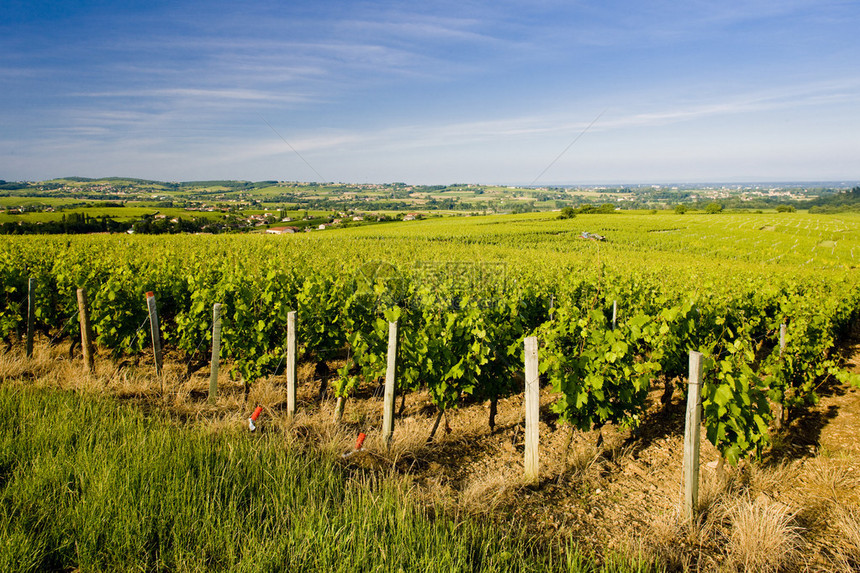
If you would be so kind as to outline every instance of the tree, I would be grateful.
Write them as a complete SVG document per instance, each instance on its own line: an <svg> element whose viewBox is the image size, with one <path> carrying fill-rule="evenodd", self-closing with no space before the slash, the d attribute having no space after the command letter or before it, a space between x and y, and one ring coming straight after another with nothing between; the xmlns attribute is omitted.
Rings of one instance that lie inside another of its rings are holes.
<svg viewBox="0 0 860 573"><path fill-rule="evenodd" d="M575 217L574 209L570 206L562 207L560 214L558 218L561 219L569 219Z"/></svg>
<svg viewBox="0 0 860 573"><path fill-rule="evenodd" d="M779 213L792 213L796 211L795 207L794 207L790 205L778 205L775 210Z"/></svg>
<svg viewBox="0 0 860 573"><path fill-rule="evenodd" d="M684 204L679 204L675 206L674 211L677 214L683 214L687 212L687 208Z"/></svg>
<svg viewBox="0 0 860 573"><path fill-rule="evenodd" d="M602 214L613 213L615 212L615 205L612 203L604 203L598 208L598 212Z"/></svg>
<svg viewBox="0 0 860 573"><path fill-rule="evenodd" d="M717 214L721 212L723 208L722 205L716 202L712 202L705 207L705 212L709 214Z"/></svg>

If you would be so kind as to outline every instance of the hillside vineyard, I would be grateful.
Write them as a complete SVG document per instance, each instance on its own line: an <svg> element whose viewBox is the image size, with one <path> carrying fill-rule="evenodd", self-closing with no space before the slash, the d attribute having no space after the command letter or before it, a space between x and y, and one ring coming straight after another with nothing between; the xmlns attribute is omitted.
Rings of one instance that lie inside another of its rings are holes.
<svg viewBox="0 0 860 573"><path fill-rule="evenodd" d="M321 363L346 359L333 381L335 394L344 397L385 375L389 321L400 324L398 392L426 388L439 410L453 408L467 398L491 400L522 390L523 338L537 335L540 346L540 370L557 395L553 410L578 428L590 429L608 422L637 426L653 385L685 384L688 352L695 349L706 356L702 400L707 437L731 463L767 445L769 424L816 399L815 388L826 376L857 382L841 369L834 349L860 315L860 217L795 214L693 215L618 214L559 220L548 214L443 219L285 236L101 236L3 237L0 241L0 335L10 343L26 326L28 279L35 278L35 322L51 339L78 335L76 289L86 289L97 347L118 355L139 353L150 347L145 292L155 292L164 347L187 358L211 341L212 304L222 303L221 356L247 383L282 371L289 311L297 311L299 359ZM582 231L606 236L606 243L582 239Z"/></svg>

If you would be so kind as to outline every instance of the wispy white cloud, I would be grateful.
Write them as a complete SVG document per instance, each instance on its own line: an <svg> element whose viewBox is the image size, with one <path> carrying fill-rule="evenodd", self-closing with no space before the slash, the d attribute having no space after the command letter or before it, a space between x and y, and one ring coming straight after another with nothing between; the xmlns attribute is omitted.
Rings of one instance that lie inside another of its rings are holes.
<svg viewBox="0 0 860 573"><path fill-rule="evenodd" d="M195 88L155 88L153 89L139 89L81 92L68 95L76 97L101 98L150 98L170 100L180 99L196 102L224 102L247 101L278 103L286 103L308 101L313 97L305 94L291 93L286 93L270 90L248 89L217 89Z"/></svg>
<svg viewBox="0 0 860 573"><path fill-rule="evenodd" d="M692 121L705 118L795 109L839 103L854 102L860 103L860 78L846 81L787 87L778 89L763 90L742 94L726 94L721 97L712 95L703 95L700 102L683 105L675 104L651 111L624 115L609 119L601 124L602 129L615 129L631 127L642 127Z"/></svg>
<svg viewBox="0 0 860 573"><path fill-rule="evenodd" d="M496 47L515 43L509 38L504 38L488 32L489 28L487 19L473 18L458 18L430 15L430 16L408 12L401 12L376 19L358 19L341 21L337 25L339 29L358 35L372 35L377 38L391 38L401 42L405 40L415 44L422 42L445 43L456 42L460 44L483 45Z"/></svg>
<svg viewBox="0 0 860 573"><path fill-rule="evenodd" d="M269 165L293 165L297 157L264 123L270 123L323 173L397 172L404 180L412 165L416 174L460 164L459 180L474 166L475 179L495 168L514 175L519 163L527 181L605 109L576 152L608 170L620 164L618 149L627 150L626 164L642 169L669 149L677 157L730 157L733 149L677 149L676 140L728 141L726 125L745 133L778 132L780 122L802 127L795 143L829 140L816 124L818 116L838 126L837 107L846 114L844 125L857 125L860 84L854 60L856 37L844 33L860 15L855 2L709 0L593 3L541 0L525 4L511 0L436 1L419 5L380 1L293 5L267 2L194 10L181 0L166 6L152 6L131 18L122 10L102 13L97 23L82 13L76 21L4 28L9 34L0 40L0 75L8 85L0 94L0 143L22 166L24 151L51 163L62 155L89 164L131 165L135 159L157 170L169 164L178 178L182 167L219 170L223 176L252 177L245 168L270 179ZM744 155L767 157L775 143L756 152L757 137L746 137ZM844 147L858 141L847 127L830 135ZM47 34L53 42L35 41Z"/></svg>
<svg viewBox="0 0 860 573"><path fill-rule="evenodd" d="M575 135L585 129L600 111L599 102L591 102L592 113L574 118L569 111L558 111L546 114L530 115L513 115L477 121L412 123L346 134L342 133L332 138L319 137L297 139L295 145L304 149L334 149L343 145L376 145L421 148L478 144L502 140L528 139ZM719 117L728 117L762 112L791 110L837 103L860 102L860 82L843 82L722 96L703 96L701 102L685 103L667 100L647 111L629 111L623 112L610 108L592 128L592 132L617 132L637 128L663 126Z"/></svg>

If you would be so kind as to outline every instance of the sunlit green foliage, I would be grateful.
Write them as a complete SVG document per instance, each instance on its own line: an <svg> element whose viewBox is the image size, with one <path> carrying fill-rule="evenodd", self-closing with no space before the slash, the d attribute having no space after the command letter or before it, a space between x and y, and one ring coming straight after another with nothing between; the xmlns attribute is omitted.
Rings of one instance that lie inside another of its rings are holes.
<svg viewBox="0 0 860 573"><path fill-rule="evenodd" d="M7 337L22 329L27 277L38 280L36 322L53 333L75 330L75 288L86 287L92 306L92 320L99 345L118 354L140 352L149 345L144 292L156 292L165 344L189 355L209 342L212 303L224 303L222 355L246 382L277 372L284 362L287 312L298 310L300 355L323 364L336 356L347 360L334 384L337 395L348 396L360 382L372 383L384 375L388 321L400 321L400 389L427 388L438 409L452 408L468 397L492 400L516 390L515 375L522 370L522 338L537 334L542 342L541 367L559 396L554 410L581 429L606 423L639 424L650 385L660 377L684 377L689 350L702 351L708 359L703 401L708 436L731 461L768 444L769 401L785 405L788 412L816 400L815 389L828 375L848 379L833 355L836 343L860 312L860 217L792 214L634 215L617 212L560 220L550 214L442 219L287 236L67 237L3 239L0 243L0 336ZM779 354L777 333L782 322L787 325L787 348ZM606 243L582 239L582 231L606 236ZM613 301L617 302L617 325L611 328Z"/></svg>

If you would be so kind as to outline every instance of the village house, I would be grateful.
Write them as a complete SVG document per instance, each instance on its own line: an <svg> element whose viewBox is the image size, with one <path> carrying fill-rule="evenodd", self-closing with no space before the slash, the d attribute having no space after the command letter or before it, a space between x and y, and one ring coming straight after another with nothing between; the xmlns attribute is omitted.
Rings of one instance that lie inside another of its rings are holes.
<svg viewBox="0 0 860 573"><path fill-rule="evenodd" d="M266 234L289 234L297 232L299 230L297 227L289 226L283 226L281 227L272 227L266 230Z"/></svg>

